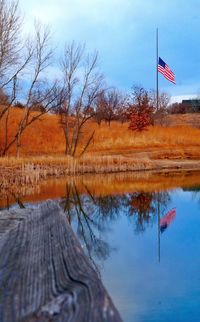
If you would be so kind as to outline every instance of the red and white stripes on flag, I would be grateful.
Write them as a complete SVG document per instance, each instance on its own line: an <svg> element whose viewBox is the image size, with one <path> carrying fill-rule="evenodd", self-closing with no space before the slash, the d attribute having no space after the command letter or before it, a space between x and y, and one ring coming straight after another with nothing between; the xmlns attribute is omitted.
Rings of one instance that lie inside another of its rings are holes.
<svg viewBox="0 0 200 322"><path fill-rule="evenodd" d="M175 84L176 84L175 79L175 75L170 69L168 65L159 57L158 66L158 72L159 72L169 81Z"/></svg>
<svg viewBox="0 0 200 322"><path fill-rule="evenodd" d="M176 208L174 208L172 209L165 214L165 216L163 216L160 220L160 228L161 232L165 232L164 231L171 223L175 218L176 216Z"/></svg>

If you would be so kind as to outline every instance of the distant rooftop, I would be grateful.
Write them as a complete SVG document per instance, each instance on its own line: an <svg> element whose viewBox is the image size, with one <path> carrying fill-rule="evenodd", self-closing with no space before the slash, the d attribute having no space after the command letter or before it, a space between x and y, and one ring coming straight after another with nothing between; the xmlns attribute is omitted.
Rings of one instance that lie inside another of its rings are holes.
<svg viewBox="0 0 200 322"><path fill-rule="evenodd" d="M200 99L189 99L185 100L182 100L182 104L187 104L188 106L188 104L193 106L196 105L200 106Z"/></svg>
<svg viewBox="0 0 200 322"><path fill-rule="evenodd" d="M182 100L182 104L186 106L187 107L191 108L191 111L196 112L200 112L200 99L190 99L186 100Z"/></svg>

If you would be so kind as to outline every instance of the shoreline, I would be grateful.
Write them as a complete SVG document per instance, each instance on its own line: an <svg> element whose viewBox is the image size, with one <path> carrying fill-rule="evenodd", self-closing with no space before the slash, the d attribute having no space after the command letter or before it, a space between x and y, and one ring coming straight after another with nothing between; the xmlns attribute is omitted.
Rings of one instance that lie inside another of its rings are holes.
<svg viewBox="0 0 200 322"><path fill-rule="evenodd" d="M18 204L19 208L24 208L24 203L39 203L48 199L55 200L62 197L67 198L69 191L71 191L72 187L76 187L76 191L80 194L88 194L93 197L106 197L136 192L151 193L162 191L166 191L178 188L186 188L199 187L200 183L200 170L196 169L190 170L184 170L180 169L174 170L175 169L164 170L153 170L125 172L119 172L103 174L85 174L62 176L58 178L52 176L42 180L35 184L15 185L4 191L1 188L0 201L0 210L5 209L9 209L11 205Z"/></svg>
<svg viewBox="0 0 200 322"><path fill-rule="evenodd" d="M114 156L108 155L106 156L97 156L92 158L89 156L79 159L74 159L67 157L49 158L40 157L16 159L12 158L8 158L0 159L0 169L1 181L0 185L1 191L12 190L12 186L28 186L37 184L42 181L51 178L58 178L66 176L77 176L89 174L103 174L135 172L159 172L192 171L200 171L200 160L182 159L176 160L164 159L158 160L160 159L140 158L136 158L129 156L116 155Z"/></svg>

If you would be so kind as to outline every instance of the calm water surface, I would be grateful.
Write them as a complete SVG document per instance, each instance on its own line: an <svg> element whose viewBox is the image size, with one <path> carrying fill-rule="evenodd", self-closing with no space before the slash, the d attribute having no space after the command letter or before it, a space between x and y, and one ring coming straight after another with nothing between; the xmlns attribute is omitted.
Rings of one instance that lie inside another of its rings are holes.
<svg viewBox="0 0 200 322"><path fill-rule="evenodd" d="M158 186L154 183L150 189L146 186L139 190L140 185L130 187L130 179L127 191L124 185L120 193L116 187L122 182L107 181L111 187L107 189L104 182L102 191L96 191L91 183L82 183L83 189L76 182L63 180L61 191L54 181L57 191L56 198L63 208L69 221L78 237L82 246L100 275L115 305L118 309L124 322L163 321L191 321L195 322L200 321L200 193L200 180L195 180L191 187L190 177L187 173L187 181L182 180L177 187L170 183L170 188L166 188L166 181L169 182L169 177L162 179L164 189L153 189ZM96 185L100 185L102 180L97 180ZM23 206L28 206L28 198ZM141 180L142 183L146 182L150 179ZM194 174L191 180L193 182L196 175ZM23 203L23 196L19 204Z"/></svg>
<svg viewBox="0 0 200 322"><path fill-rule="evenodd" d="M176 217L174 221L160 236L160 248L159 246L158 227L156 221L151 224L146 222L138 226L138 213L129 218L126 209L121 210L119 218L109 226L110 230L105 239L113 250L110 255L104 263L102 271L103 280L109 291L124 320L128 322L139 321L200 321L200 212L200 200L191 192L185 192L178 189L169 193L170 200L166 208L176 207Z"/></svg>

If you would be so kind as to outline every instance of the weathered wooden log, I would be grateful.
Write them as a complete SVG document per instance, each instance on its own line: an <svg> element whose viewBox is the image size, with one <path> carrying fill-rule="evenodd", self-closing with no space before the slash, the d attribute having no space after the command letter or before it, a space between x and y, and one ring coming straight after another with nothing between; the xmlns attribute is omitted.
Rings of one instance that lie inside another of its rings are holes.
<svg viewBox="0 0 200 322"><path fill-rule="evenodd" d="M40 321L44 322L51 321L62 322L60 321L81 322L108 322L121 321L120 317L98 276L88 260L71 228L67 222L66 217L58 205L51 202L46 202L39 207L34 209L25 209L0 212L0 322L31 322Z"/></svg>

